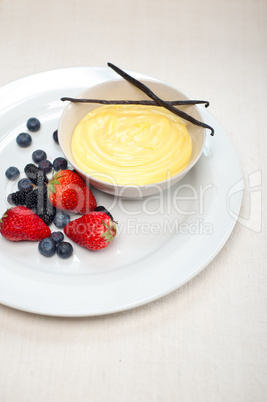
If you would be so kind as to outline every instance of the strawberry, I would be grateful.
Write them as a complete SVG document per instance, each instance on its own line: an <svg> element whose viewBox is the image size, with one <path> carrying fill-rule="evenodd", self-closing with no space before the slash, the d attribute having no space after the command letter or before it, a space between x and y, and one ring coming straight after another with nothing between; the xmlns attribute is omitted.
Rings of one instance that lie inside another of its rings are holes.
<svg viewBox="0 0 267 402"><path fill-rule="evenodd" d="M64 210L77 213L84 214L94 210L96 208L97 204L94 196L90 189L84 181L78 174L71 170L60 170L51 179L48 184L48 192L49 200L52 205L58 209Z"/></svg>
<svg viewBox="0 0 267 402"><path fill-rule="evenodd" d="M73 241L81 246L93 251L99 250L107 247L116 235L116 223L112 221L110 217L106 213L94 211L72 221L64 227L64 231L67 236Z"/></svg>
<svg viewBox="0 0 267 402"><path fill-rule="evenodd" d="M40 217L36 215L33 211L28 208L24 206L15 206L15 207L8 209L4 214L0 220L0 232L2 236L9 240L14 241L28 240L31 241L39 241L46 237L50 236L51 232L50 228L46 225Z"/></svg>

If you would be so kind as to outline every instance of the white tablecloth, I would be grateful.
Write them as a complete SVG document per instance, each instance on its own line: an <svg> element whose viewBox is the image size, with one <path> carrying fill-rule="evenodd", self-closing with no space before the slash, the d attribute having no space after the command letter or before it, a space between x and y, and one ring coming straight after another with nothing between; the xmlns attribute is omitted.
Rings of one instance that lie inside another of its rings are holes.
<svg viewBox="0 0 267 402"><path fill-rule="evenodd" d="M224 248L202 273L179 289L161 299L130 311L91 318L56 318L29 314L0 304L0 402L12 402L135 401L262 402L267 399L267 385L266 244L262 227L266 219L263 185L266 180L266 160L264 156L266 150L267 36L267 4L265 0L202 0L164 0L102 0L98 2L90 0L26 0L0 0L0 46L1 62L0 85L35 73L57 68L77 66L105 66L108 61L130 70L146 74L169 83L194 98L204 98L210 101L210 111L227 131L238 153L246 185L239 220ZM251 203L253 190L261 193L256 202ZM259 178L254 188L249 180L255 173Z"/></svg>

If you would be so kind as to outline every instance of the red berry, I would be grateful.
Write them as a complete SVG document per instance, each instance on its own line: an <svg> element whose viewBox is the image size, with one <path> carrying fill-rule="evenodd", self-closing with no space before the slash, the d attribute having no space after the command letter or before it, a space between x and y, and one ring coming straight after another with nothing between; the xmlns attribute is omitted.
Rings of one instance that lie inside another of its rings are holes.
<svg viewBox="0 0 267 402"><path fill-rule="evenodd" d="M112 221L108 215L102 212L91 212L81 217L70 222L64 229L65 234L73 241L81 246L93 251L99 250L107 247L116 235L116 223Z"/></svg>
<svg viewBox="0 0 267 402"><path fill-rule="evenodd" d="M38 216L31 210L24 206L17 206L7 210L2 217L0 221L0 232L2 236L9 240L14 241L20 241L24 240L35 241L39 241L46 237L50 236L51 232L50 228L44 223L42 219Z"/></svg>
<svg viewBox="0 0 267 402"><path fill-rule="evenodd" d="M91 190L80 176L76 173L71 170L61 170L56 173L48 183L48 190L49 200L52 205L58 209L59 209L82 214L85 214L95 209L97 205L95 198Z"/></svg>

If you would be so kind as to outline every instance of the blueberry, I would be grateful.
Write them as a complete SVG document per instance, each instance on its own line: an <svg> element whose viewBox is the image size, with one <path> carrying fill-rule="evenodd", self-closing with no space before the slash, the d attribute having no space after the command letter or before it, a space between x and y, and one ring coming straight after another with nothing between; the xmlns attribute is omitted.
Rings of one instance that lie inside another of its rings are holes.
<svg viewBox="0 0 267 402"><path fill-rule="evenodd" d="M20 190L33 189L33 183L28 178L24 178L18 181L18 189Z"/></svg>
<svg viewBox="0 0 267 402"><path fill-rule="evenodd" d="M20 133L17 137L16 139L17 143L19 146L24 148L29 146L31 144L32 140L31 135L27 133Z"/></svg>
<svg viewBox="0 0 267 402"><path fill-rule="evenodd" d="M15 180L19 177L20 173L20 172L17 167L12 166L8 168L5 173L6 177L10 180Z"/></svg>
<svg viewBox="0 0 267 402"><path fill-rule="evenodd" d="M12 193L10 193L7 197L7 201L9 204L13 204L12 195Z"/></svg>
<svg viewBox="0 0 267 402"><path fill-rule="evenodd" d="M38 163L47 158L47 154L42 150L39 149L35 151L32 154L32 158L35 163Z"/></svg>
<svg viewBox="0 0 267 402"><path fill-rule="evenodd" d="M39 120L37 118L33 117L31 118L29 118L26 125L29 131L34 132L38 131L39 130L41 125Z"/></svg>
<svg viewBox="0 0 267 402"><path fill-rule="evenodd" d="M58 137L58 130L57 130L53 132L53 138L56 143L59 144Z"/></svg>
<svg viewBox="0 0 267 402"><path fill-rule="evenodd" d="M70 217L66 212L62 211L58 211L55 215L53 221L55 225L55 226L61 229L65 227L70 221Z"/></svg>
<svg viewBox="0 0 267 402"><path fill-rule="evenodd" d="M56 250L57 255L62 258L65 259L70 257L73 253L73 249L72 245L68 242L61 242L61 243L57 245Z"/></svg>
<svg viewBox="0 0 267 402"><path fill-rule="evenodd" d="M68 163L66 159L62 157L57 157L53 162L53 167L55 171L64 170L67 168Z"/></svg>
<svg viewBox="0 0 267 402"><path fill-rule="evenodd" d="M54 255L56 251L56 243L52 238L48 237L41 240L38 245L38 249L41 254L46 257L50 257Z"/></svg>
<svg viewBox="0 0 267 402"><path fill-rule="evenodd" d="M41 169L44 173L48 173L51 172L52 168L52 164L49 160L45 159L46 160L41 160L38 165L39 169Z"/></svg>
<svg viewBox="0 0 267 402"><path fill-rule="evenodd" d="M51 233L50 237L58 244L62 242L64 238L64 234L62 232L58 231L55 231Z"/></svg>

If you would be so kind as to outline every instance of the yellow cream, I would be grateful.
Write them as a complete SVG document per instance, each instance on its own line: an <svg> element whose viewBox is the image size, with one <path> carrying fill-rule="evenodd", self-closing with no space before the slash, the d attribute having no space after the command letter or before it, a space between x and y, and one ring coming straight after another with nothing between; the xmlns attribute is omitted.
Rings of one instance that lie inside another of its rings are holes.
<svg viewBox="0 0 267 402"><path fill-rule="evenodd" d="M151 184L164 180L175 175L185 168L192 153L192 141L185 123L176 115L161 107L138 105L106 105L95 109L85 116L76 127L73 135L71 144L74 161L80 169L98 179L122 185L128 184L137 185Z"/></svg>

